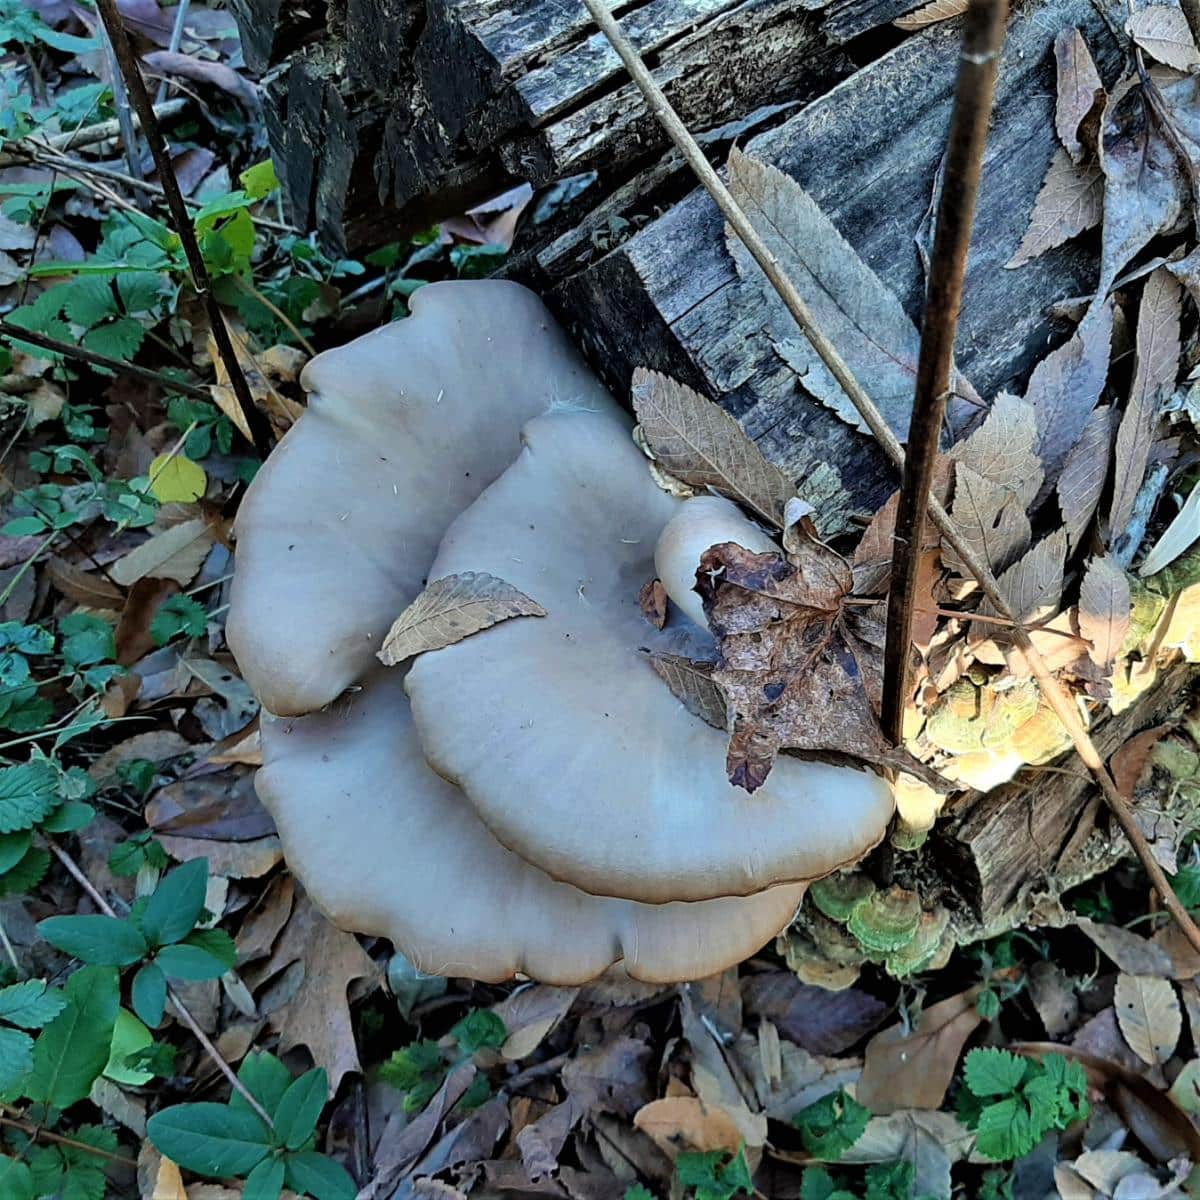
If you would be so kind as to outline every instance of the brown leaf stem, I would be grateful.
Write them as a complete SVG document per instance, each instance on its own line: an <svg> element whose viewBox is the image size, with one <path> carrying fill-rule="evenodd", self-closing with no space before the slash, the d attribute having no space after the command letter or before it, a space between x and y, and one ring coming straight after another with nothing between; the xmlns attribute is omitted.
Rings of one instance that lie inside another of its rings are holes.
<svg viewBox="0 0 1200 1200"><path fill-rule="evenodd" d="M171 218L189 264L194 289L205 307L219 355L224 365L256 449L265 460L273 442L269 421L254 403L247 381L239 363L220 306L212 292L209 278L193 225L177 181L168 149L155 115L153 106L115 0L97 0L97 8L116 57L132 103L152 153Z"/></svg>
<svg viewBox="0 0 1200 1200"><path fill-rule="evenodd" d="M953 356L982 165L1008 11L1008 0L972 0L965 19L957 85L927 287L913 410L897 510L886 627L881 720L885 735L898 745L902 741L903 715L911 688L912 632L921 580L919 548L924 544L926 517L953 368Z"/></svg>
<svg viewBox="0 0 1200 1200"><path fill-rule="evenodd" d="M114 1162L129 1166L136 1166L136 1160L123 1155L113 1153L74 1139L54 1133L30 1122L12 1117L0 1116L0 1126L16 1129L31 1136L34 1140L64 1146Z"/></svg>
<svg viewBox="0 0 1200 1200"><path fill-rule="evenodd" d="M266 1124L268 1128L275 1129L271 1117L235 1073L208 1036L198 1024L173 988L168 985L167 993L171 1003L182 1021L197 1038L205 1052L236 1091L241 1094L253 1110ZM104 915L119 919L116 912L70 855L50 837L42 834L47 848L93 901Z"/></svg>
<svg viewBox="0 0 1200 1200"><path fill-rule="evenodd" d="M902 471L905 454L895 435L827 337L814 324L810 309L703 153L602 0L582 0L594 21L616 51L653 113L762 270L810 343L845 391L893 464ZM1179 901L1106 768L1072 701L1054 676L1002 592L993 573L961 535L942 504L931 495L928 507L931 518L999 614L1012 620L1014 637L1047 701L1067 731L1078 754L1090 771L1151 881L1192 946L1200 952L1200 930Z"/></svg>
<svg viewBox="0 0 1200 1200"><path fill-rule="evenodd" d="M38 332L27 330L0 317L0 333L13 338L88 364L133 375L177 392L203 399L211 399L207 388L175 379L150 369L91 351L77 345L60 341Z"/></svg>

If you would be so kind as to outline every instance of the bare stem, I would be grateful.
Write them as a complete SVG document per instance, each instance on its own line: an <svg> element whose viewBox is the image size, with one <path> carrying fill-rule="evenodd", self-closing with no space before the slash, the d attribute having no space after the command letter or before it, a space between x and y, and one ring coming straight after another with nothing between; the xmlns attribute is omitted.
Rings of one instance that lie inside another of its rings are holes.
<svg viewBox="0 0 1200 1200"><path fill-rule="evenodd" d="M237 359L220 306L212 292L209 278L193 225L175 175L168 148L158 125L150 98L115 0L97 0L97 7L116 56L131 100L151 150L169 211L189 264L194 289L205 307L219 356L224 364L254 445L264 460L269 453L273 442L269 421L255 404L240 364Z"/></svg>
<svg viewBox="0 0 1200 1200"><path fill-rule="evenodd" d="M583 0L586 8L617 53L654 114L762 270L806 337L840 385L896 469L903 470L905 455L901 445L872 400L823 331L815 323L809 307L703 153L604 4L604 0ZM1200 951L1200 930L1176 897L1083 724L1075 705L1048 667L1021 620L999 588L996 577L965 540L937 497L929 496L928 514L999 613L1013 621L1013 637L1026 659L1043 695L1069 734L1076 751L1090 771L1156 890L1193 947Z"/></svg>
<svg viewBox="0 0 1200 1200"><path fill-rule="evenodd" d="M183 1022L197 1038L202 1047L231 1085L244 1099L269 1128L274 1128L271 1118L259 1102L237 1076L173 989L168 986L168 997ZM42 834L47 846L55 857L105 915L119 919L116 912L70 855L50 837Z"/></svg>
<svg viewBox="0 0 1200 1200"><path fill-rule="evenodd" d="M881 724L894 745L903 741L903 718L911 687L913 621L917 607L927 511L953 369L953 356L982 165L1008 11L1008 0L972 0L964 26L960 64L927 288L913 410L896 516L883 674Z"/></svg>
<svg viewBox="0 0 1200 1200"><path fill-rule="evenodd" d="M64 1146L114 1162L136 1167L136 1160L88 1144L68 1137L56 1134L32 1123L24 1120L6 1116L0 1116L0 1126L17 1129L29 1135L35 1140Z"/></svg>

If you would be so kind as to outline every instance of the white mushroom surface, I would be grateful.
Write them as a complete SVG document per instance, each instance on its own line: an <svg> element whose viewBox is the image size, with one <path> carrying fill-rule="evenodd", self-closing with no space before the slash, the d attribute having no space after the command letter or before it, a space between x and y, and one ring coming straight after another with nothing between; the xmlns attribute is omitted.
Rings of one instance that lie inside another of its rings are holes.
<svg viewBox="0 0 1200 1200"><path fill-rule="evenodd" d="M368 670L392 621L421 589L441 536L449 523L514 459L522 423L554 403L611 402L537 298L524 288L501 280L430 284L412 296L412 315L311 360L300 379L310 396L308 410L273 451L241 506L237 521L238 559L227 637L245 677L268 710L286 716L310 711L332 700Z"/></svg>
<svg viewBox="0 0 1200 1200"><path fill-rule="evenodd" d="M750 895L774 884L815 879L859 858L882 837L894 807L889 785L868 772L783 756L753 797L728 783L725 772L726 736L690 714L637 655L639 647L679 649L644 620L638 602L639 587L652 573L658 535L683 504L655 486L632 439L628 420L610 404L596 411L557 411L527 423L520 457L450 526L430 577L477 570L504 578L546 608L547 617L509 621L415 660L406 683L425 756L438 773L458 784L497 838L529 862L588 891L651 903Z"/></svg>
<svg viewBox="0 0 1200 1200"><path fill-rule="evenodd" d="M266 766L258 775L258 791L277 821L288 862L295 864L316 903L340 926L387 937L421 971L497 982L519 973L554 984L580 983L620 961L632 977L654 983L703 977L752 954L792 919L804 892L803 884L774 888L753 898L650 905L594 896L552 879L497 843L459 790L432 772L422 756L403 693L403 670L377 671L362 688L309 717L265 719L261 730Z"/></svg>

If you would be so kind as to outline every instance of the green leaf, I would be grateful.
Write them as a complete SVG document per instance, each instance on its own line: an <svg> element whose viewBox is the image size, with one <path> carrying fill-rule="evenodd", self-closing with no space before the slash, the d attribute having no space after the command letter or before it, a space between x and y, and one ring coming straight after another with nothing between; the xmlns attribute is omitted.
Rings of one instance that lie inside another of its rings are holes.
<svg viewBox="0 0 1200 1200"><path fill-rule="evenodd" d="M106 1192L105 1160L79 1147L63 1146L60 1151L67 1169L62 1188L62 1200L104 1200ZM111 1154L117 1151L117 1140L114 1131L92 1125L85 1125L72 1130L71 1139Z"/></svg>
<svg viewBox="0 0 1200 1200"><path fill-rule="evenodd" d="M149 943L156 947L169 945L181 941L194 928L204 909L208 872L208 861L205 857L188 861L167 874L148 898L139 918L140 926Z"/></svg>
<svg viewBox="0 0 1200 1200"><path fill-rule="evenodd" d="M0 528L0 532L9 537L22 537L40 534L46 531L47 524L44 518L37 516L22 516L9 521Z"/></svg>
<svg viewBox="0 0 1200 1200"><path fill-rule="evenodd" d="M32 845L16 866L0 876L0 898L27 893L43 879L49 867L50 855L46 849Z"/></svg>
<svg viewBox="0 0 1200 1200"><path fill-rule="evenodd" d="M1009 1097L986 1106L981 1114L976 1132L976 1146L980 1154L997 1161L1003 1161L1018 1158L1032 1151L1038 1140L1027 1107L1019 1098Z"/></svg>
<svg viewBox="0 0 1200 1200"><path fill-rule="evenodd" d="M46 833L70 833L85 827L96 816L96 811L91 805L78 801L69 801L62 804L43 821L41 827Z"/></svg>
<svg viewBox="0 0 1200 1200"><path fill-rule="evenodd" d="M57 1016L65 1006L66 1001L59 991L48 988L44 980L33 979L0 988L0 1019L26 1029L39 1029Z"/></svg>
<svg viewBox="0 0 1200 1200"><path fill-rule="evenodd" d="M40 1034L34 1046L34 1067L24 1090L29 1098L63 1108L85 1097L106 1065L119 1003L118 975L114 968L102 966L85 966L74 973L66 983L64 1009Z"/></svg>
<svg viewBox="0 0 1200 1200"><path fill-rule="evenodd" d="M640 1184L636 1184L627 1188L623 1196L623 1200L657 1200L650 1191Z"/></svg>
<svg viewBox="0 0 1200 1200"><path fill-rule="evenodd" d="M237 947L231 936L223 930L216 928L197 929L188 935L183 944L203 950L220 964L224 970L230 970L235 966L237 958Z"/></svg>
<svg viewBox="0 0 1200 1200"><path fill-rule="evenodd" d="M216 1103L203 1102L177 1105L159 1112L150 1118L147 1124L147 1133L156 1150L185 1169L212 1177L234 1176L244 1177L267 1156L270 1148L270 1132L260 1118L251 1111Z"/></svg>
<svg viewBox="0 0 1200 1200"><path fill-rule="evenodd" d="M39 1197L54 1196L59 1192L64 1170L63 1160L59 1151L51 1146L30 1145L27 1149L26 1158L33 1176L35 1195Z"/></svg>
<svg viewBox="0 0 1200 1200"><path fill-rule="evenodd" d="M207 613L203 606L189 596L180 594L168 598L158 608L149 626L150 634L158 646L163 646L178 636L202 637L207 631Z"/></svg>
<svg viewBox="0 0 1200 1200"><path fill-rule="evenodd" d="M34 1200L35 1194L32 1174L28 1165L12 1156L5 1155L0 1158L0 1200Z"/></svg>
<svg viewBox="0 0 1200 1200"><path fill-rule="evenodd" d="M865 1176L865 1200L911 1200L913 1193L915 1170L913 1162L906 1160L875 1164L868 1167Z"/></svg>
<svg viewBox="0 0 1200 1200"><path fill-rule="evenodd" d="M866 1108L850 1097L843 1089L823 1097L793 1116L792 1123L799 1129L805 1149L814 1157L828 1161L835 1161L858 1141L865 1130L871 1114Z"/></svg>
<svg viewBox="0 0 1200 1200"><path fill-rule="evenodd" d="M228 970L224 963L202 947L184 942L164 947L157 952L154 960L168 977L196 981L218 978Z"/></svg>
<svg viewBox="0 0 1200 1200"><path fill-rule="evenodd" d="M9 870L21 860L30 847L32 834L30 830L23 830L15 832L0 834L0 875Z"/></svg>
<svg viewBox="0 0 1200 1200"><path fill-rule="evenodd" d="M319 1200L355 1200L358 1190L354 1181L341 1165L324 1155L312 1150L286 1155L285 1177L288 1184L297 1192L310 1195Z"/></svg>
<svg viewBox="0 0 1200 1200"><path fill-rule="evenodd" d="M102 618L83 613L73 613L59 620L58 628L61 639L60 652L66 665L73 669L116 659L114 627Z"/></svg>
<svg viewBox="0 0 1200 1200"><path fill-rule="evenodd" d="M87 963L103 966L127 966L142 959L148 951L147 941L131 921L100 915L51 917L40 922L37 927L42 936L55 947Z"/></svg>
<svg viewBox="0 0 1200 1200"><path fill-rule="evenodd" d="M285 1173L283 1158L271 1157L263 1159L250 1173L245 1182L242 1194L242 1200L278 1200L282 1190Z"/></svg>
<svg viewBox="0 0 1200 1200"><path fill-rule="evenodd" d="M125 362L132 361L144 340L146 332L145 327L136 319L129 317L121 317L89 329L82 338L82 345L88 350Z"/></svg>
<svg viewBox="0 0 1200 1200"><path fill-rule="evenodd" d="M326 1101L328 1090L328 1078L323 1068L315 1068L302 1075L291 1084L280 1100L273 1116L276 1135L288 1150L299 1150L314 1133Z"/></svg>
<svg viewBox="0 0 1200 1200"><path fill-rule="evenodd" d="M0 833L9 833L30 828L49 814L59 803L57 770L47 760L34 760L0 770Z"/></svg>
<svg viewBox="0 0 1200 1200"><path fill-rule="evenodd" d="M694 1189L696 1200L730 1200L736 1193L753 1194L753 1186L743 1147L727 1162L722 1162L727 1156L721 1151L680 1154L676 1161L676 1175L681 1187Z"/></svg>
<svg viewBox="0 0 1200 1200"><path fill-rule="evenodd" d="M464 1054L469 1055L484 1047L498 1048L503 1045L508 1035L503 1020L494 1012L487 1010L473 1010L453 1026L450 1032Z"/></svg>
<svg viewBox="0 0 1200 1200"><path fill-rule="evenodd" d="M114 292L114 277L87 276L76 279L67 284L61 284L52 290L56 293L62 292L61 300L62 309L73 323L89 328L109 318L122 315Z"/></svg>
<svg viewBox="0 0 1200 1200"><path fill-rule="evenodd" d="M832 1175L823 1167L806 1167L801 1180L800 1200L856 1200L853 1194L842 1189L837 1185Z"/></svg>
<svg viewBox="0 0 1200 1200"><path fill-rule="evenodd" d="M286 1066L275 1056L266 1051L251 1053L244 1059L238 1073L239 1079L273 1120L280 1101L292 1082L292 1077ZM249 1112L253 1111L244 1097L235 1090L230 1097L230 1105Z"/></svg>
<svg viewBox="0 0 1200 1200"><path fill-rule="evenodd" d="M8 1092L27 1076L33 1067L33 1039L29 1034L7 1027L0 1027L0 1093Z"/></svg>
<svg viewBox="0 0 1200 1200"><path fill-rule="evenodd" d="M1007 1051L995 1048L975 1049L967 1055L964 1074L967 1086L973 1094L979 1097L1001 1096L1013 1093L1019 1088L1025 1075L1029 1060Z"/></svg>
<svg viewBox="0 0 1200 1200"><path fill-rule="evenodd" d="M241 172L238 178L248 197L256 201L264 198L279 187L280 183L272 160L268 158Z"/></svg>

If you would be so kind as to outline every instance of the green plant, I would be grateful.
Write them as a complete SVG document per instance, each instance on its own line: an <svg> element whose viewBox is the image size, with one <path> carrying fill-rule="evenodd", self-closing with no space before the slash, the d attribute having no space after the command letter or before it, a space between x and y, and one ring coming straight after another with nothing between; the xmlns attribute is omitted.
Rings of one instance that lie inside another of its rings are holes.
<svg viewBox="0 0 1200 1200"><path fill-rule="evenodd" d="M966 1057L964 1072L965 1087L958 1094L958 1112L966 1127L976 1133L978 1152L995 1161L1008 1161L1029 1153L1047 1132L1066 1129L1070 1124L1087 1116L1089 1108L1086 1098L1087 1078L1081 1065L1051 1053L1040 1060L1022 1057L998 1048L973 1049Z"/></svg>
<svg viewBox="0 0 1200 1200"><path fill-rule="evenodd" d="M737 1194L753 1195L754 1188L743 1146L733 1156L719 1150L700 1153L681 1153L675 1161L675 1176L681 1188L691 1190L696 1200L729 1200Z"/></svg>
<svg viewBox="0 0 1200 1200"><path fill-rule="evenodd" d="M856 1143L865 1131L871 1115L869 1111L846 1093L843 1089L830 1093L792 1116L792 1122L800 1132L805 1149L814 1157L828 1161L835 1161Z"/></svg>
<svg viewBox="0 0 1200 1200"><path fill-rule="evenodd" d="M915 1169L912 1163L906 1160L874 1164L867 1167L863 1175L861 1191L843 1175L836 1176L823 1167L806 1167L802 1178L800 1196L801 1200L914 1200L914 1181ZM923 1196L915 1200L936 1200L932 1197Z"/></svg>

